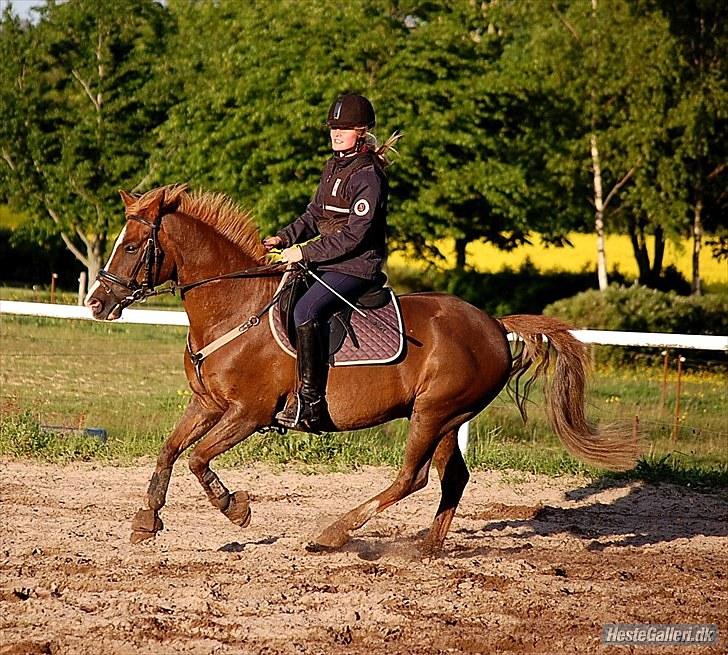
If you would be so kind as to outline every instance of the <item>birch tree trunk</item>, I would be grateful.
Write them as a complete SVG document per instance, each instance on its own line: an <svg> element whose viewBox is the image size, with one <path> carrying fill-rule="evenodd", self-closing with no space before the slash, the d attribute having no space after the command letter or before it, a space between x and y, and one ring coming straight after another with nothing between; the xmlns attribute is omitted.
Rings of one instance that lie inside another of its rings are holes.
<svg viewBox="0 0 728 655"><path fill-rule="evenodd" d="M598 54L597 49L597 0L591 0L592 11L591 40L591 54L593 65L593 72L591 84L591 117L592 131L590 137L590 142L593 176L595 215L595 229L597 237L597 272L599 288L603 292L608 286L604 225L604 205L600 158L595 127L597 107L596 91L595 86Z"/></svg>
<svg viewBox="0 0 728 655"><path fill-rule="evenodd" d="M702 295L702 287L700 269L700 257L702 246L703 229L702 220L703 201L700 197L696 203L694 209L694 216L692 230L693 241L692 264L692 294L697 296Z"/></svg>
<svg viewBox="0 0 728 655"><path fill-rule="evenodd" d="M604 206L600 158L596 134L592 133L590 138L591 142L591 151L595 208L595 229L597 237L597 271L599 288L602 292L607 289L608 283L605 242L604 221Z"/></svg>

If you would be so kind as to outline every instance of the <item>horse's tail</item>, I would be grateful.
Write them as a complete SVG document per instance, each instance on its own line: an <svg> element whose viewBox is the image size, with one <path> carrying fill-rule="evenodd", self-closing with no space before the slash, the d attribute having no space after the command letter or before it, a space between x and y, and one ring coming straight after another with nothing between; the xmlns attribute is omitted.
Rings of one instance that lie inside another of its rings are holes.
<svg viewBox="0 0 728 655"><path fill-rule="evenodd" d="M524 419L526 415L525 405L531 385L535 380L548 372L552 351L556 353L555 367L550 384L546 384L547 412L551 425L569 451L582 460L610 470L625 470L633 467L640 451L638 441L627 427L618 425L594 426L585 417L585 392L589 360L586 346L569 333L570 326L560 320L540 315L512 315L498 319L505 329L516 334L522 341L522 347L516 350L510 378L514 385L515 400ZM521 389L519 384L532 365L536 366Z"/></svg>

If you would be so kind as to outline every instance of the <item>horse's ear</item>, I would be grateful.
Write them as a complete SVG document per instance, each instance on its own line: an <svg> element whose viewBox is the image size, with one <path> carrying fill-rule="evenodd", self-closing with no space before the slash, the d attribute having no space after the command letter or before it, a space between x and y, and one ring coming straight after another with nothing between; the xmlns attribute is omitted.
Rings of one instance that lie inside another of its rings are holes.
<svg viewBox="0 0 728 655"><path fill-rule="evenodd" d="M189 186L186 183L172 186L166 188L166 192L164 198L164 203L165 211L172 212L176 211L179 205L182 195L189 190Z"/></svg>
<svg viewBox="0 0 728 655"><path fill-rule="evenodd" d="M141 215L145 216L149 220L154 220L159 217L161 208L163 204L166 189L162 187L149 192L136 201L136 212Z"/></svg>
<svg viewBox="0 0 728 655"><path fill-rule="evenodd" d="M119 190L119 193L124 204L126 211L136 202L137 198L131 194L123 190Z"/></svg>

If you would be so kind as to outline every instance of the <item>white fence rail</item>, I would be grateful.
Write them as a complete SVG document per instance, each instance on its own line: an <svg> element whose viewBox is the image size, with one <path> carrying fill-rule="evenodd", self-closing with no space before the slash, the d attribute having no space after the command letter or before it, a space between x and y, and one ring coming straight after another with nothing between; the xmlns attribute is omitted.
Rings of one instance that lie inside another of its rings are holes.
<svg viewBox="0 0 728 655"><path fill-rule="evenodd" d="M635 346L665 348L680 348L728 352L728 336L675 334L669 333L645 333L583 329L570 331L574 336L584 343L602 345ZM74 305L50 304L0 300L0 313L70 319L94 320L88 308ZM188 317L183 311L126 309L118 322L125 323L188 326Z"/></svg>

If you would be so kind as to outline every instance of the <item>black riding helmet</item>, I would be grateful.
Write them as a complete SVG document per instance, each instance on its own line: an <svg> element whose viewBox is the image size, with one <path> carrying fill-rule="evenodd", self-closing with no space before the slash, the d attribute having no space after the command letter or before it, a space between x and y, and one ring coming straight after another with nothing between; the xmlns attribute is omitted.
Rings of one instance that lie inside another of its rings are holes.
<svg viewBox="0 0 728 655"><path fill-rule="evenodd" d="M366 98L362 96L354 94L345 94L338 97L337 99L331 106L328 113L327 124L329 128L350 129L360 127L373 128L376 122L374 109L370 101Z"/></svg>

